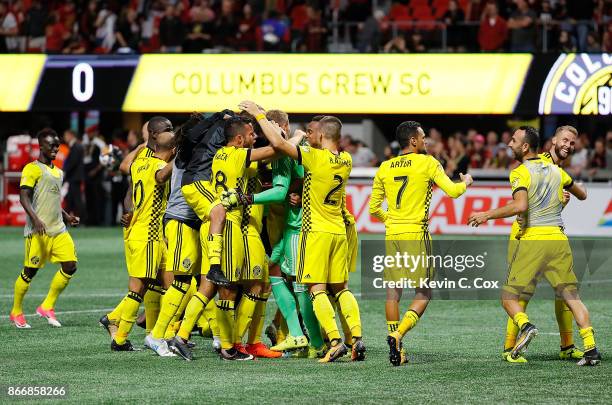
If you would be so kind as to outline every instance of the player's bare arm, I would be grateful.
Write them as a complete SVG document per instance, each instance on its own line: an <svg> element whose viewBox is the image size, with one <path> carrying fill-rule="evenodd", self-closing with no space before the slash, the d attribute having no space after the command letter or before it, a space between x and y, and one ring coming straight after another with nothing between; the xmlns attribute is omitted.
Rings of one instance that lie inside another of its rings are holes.
<svg viewBox="0 0 612 405"><path fill-rule="evenodd" d="M67 222L69 225L74 227L79 225L80 221L80 218L76 216L72 215L68 213L64 210L62 208L62 216L65 222Z"/></svg>
<svg viewBox="0 0 612 405"><path fill-rule="evenodd" d="M574 182L567 190L569 193L573 195L580 200L586 200L587 196L587 191L585 186L581 183ZM567 199L569 202L569 195Z"/></svg>
<svg viewBox="0 0 612 405"><path fill-rule="evenodd" d="M119 167L120 172L125 175L128 175L130 170L131 165L140 151L145 147L146 147L146 143L143 143L139 145L124 158L121 163Z"/></svg>
<svg viewBox="0 0 612 405"><path fill-rule="evenodd" d="M171 161L163 168L159 170L155 173L155 179L157 183L158 184L162 184L167 182L170 178L172 174L173 162L174 161Z"/></svg>
<svg viewBox="0 0 612 405"><path fill-rule="evenodd" d="M519 190L514 193L513 201L506 205L506 206L487 211L472 213L468 219L467 224L476 227L486 222L491 219L495 219L511 217L517 215L522 214L528 210L528 204L527 191L523 190Z"/></svg>
<svg viewBox="0 0 612 405"><path fill-rule="evenodd" d="M20 190L20 202L23 207L25 211L32 221L34 233L41 234L45 234L46 231L44 223L42 222L36 214L32 206L33 189L29 187L22 187Z"/></svg>

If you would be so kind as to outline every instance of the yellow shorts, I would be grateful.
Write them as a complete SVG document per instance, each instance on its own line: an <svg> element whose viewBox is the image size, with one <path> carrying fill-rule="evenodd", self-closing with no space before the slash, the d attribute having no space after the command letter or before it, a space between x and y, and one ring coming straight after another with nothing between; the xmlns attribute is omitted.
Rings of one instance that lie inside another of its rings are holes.
<svg viewBox="0 0 612 405"><path fill-rule="evenodd" d="M128 275L131 277L145 279L156 279L159 270L165 268L166 252L167 248L163 240L155 241L141 241L129 240L125 242L125 252Z"/></svg>
<svg viewBox="0 0 612 405"><path fill-rule="evenodd" d="M209 181L197 181L180 188L186 201L189 205L203 222L207 221L209 218L211 209L219 203L215 193Z"/></svg>
<svg viewBox="0 0 612 405"><path fill-rule="evenodd" d="M358 251L358 236L355 224L346 227L346 231L348 248L348 272L354 272L356 271Z"/></svg>
<svg viewBox="0 0 612 405"><path fill-rule="evenodd" d="M573 269L573 257L569 242L565 234L557 227L536 227L527 229L519 241L511 242L512 257L509 266L507 279L502 291L515 295L532 295L538 282L542 277L546 278L559 296L564 289L572 291L576 289L577 279Z"/></svg>
<svg viewBox="0 0 612 405"><path fill-rule="evenodd" d="M432 261L426 259L432 255L432 244L431 237L428 231L421 231L419 232L410 232L390 235L386 235L385 239L386 255L395 257L398 252L402 256L405 254L419 258L414 266L415 261L409 261L409 266L405 267L385 267L383 274L383 280L388 281L413 280L419 286L420 280L427 279L431 280L435 277L435 272Z"/></svg>
<svg viewBox="0 0 612 405"><path fill-rule="evenodd" d="M317 284L321 283L334 284L343 283L348 280L348 247L346 234L335 234L323 232L309 231L311 232L300 232L300 236L298 248L297 269L297 282L305 284Z"/></svg>
<svg viewBox="0 0 612 405"><path fill-rule="evenodd" d="M73 240L68 232L64 232L54 236L49 236L45 234L33 234L25 238L25 248L24 267L35 268L39 269L43 267L48 260L53 263L72 262L77 262L75 246Z"/></svg>
<svg viewBox="0 0 612 405"><path fill-rule="evenodd" d="M164 225L164 234L167 241L167 257L165 271L172 272L177 275L191 275L199 273L201 256L199 237L199 231L177 220L171 219Z"/></svg>
<svg viewBox="0 0 612 405"><path fill-rule="evenodd" d="M240 281L245 257L244 242L243 236L239 225L231 221L226 221L223 234L223 251L221 257L221 268L226 278L231 282L236 282ZM204 222L200 229L200 242L202 254L201 264L201 274L206 275L210 267L208 255L208 237L210 222Z"/></svg>
<svg viewBox="0 0 612 405"><path fill-rule="evenodd" d="M259 234L250 233L244 236L244 251L245 257L243 270L241 280L246 281L256 280L265 282L269 282L268 264L268 260L263 243Z"/></svg>

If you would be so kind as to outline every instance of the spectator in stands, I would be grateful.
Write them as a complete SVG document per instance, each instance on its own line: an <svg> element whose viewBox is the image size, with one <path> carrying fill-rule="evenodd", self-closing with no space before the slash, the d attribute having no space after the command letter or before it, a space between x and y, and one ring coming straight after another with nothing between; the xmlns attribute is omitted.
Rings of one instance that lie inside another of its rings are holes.
<svg viewBox="0 0 612 405"><path fill-rule="evenodd" d="M63 164L64 178L64 183L68 183L68 191L65 198L66 207L66 211L81 218L81 221L86 222L86 212L83 201L81 188L84 178L84 150L74 131L67 129L64 133L64 142L69 146L70 150Z"/></svg>
<svg viewBox="0 0 612 405"><path fill-rule="evenodd" d="M495 155L491 159L487 160L486 165L485 163L485 168L490 169L508 169L510 166L513 160L509 153L509 147L505 146L503 147L499 147L496 151Z"/></svg>
<svg viewBox="0 0 612 405"><path fill-rule="evenodd" d="M589 157L588 155L588 151L585 147L582 137L576 138L575 149L570 161L570 166L568 170L573 177L580 178L584 169L588 166Z"/></svg>
<svg viewBox="0 0 612 405"><path fill-rule="evenodd" d="M576 51L576 47L574 43L574 39L567 30L562 30L559 34L558 44L557 47L557 51L561 53L571 53Z"/></svg>
<svg viewBox="0 0 612 405"><path fill-rule="evenodd" d="M164 15L160 22L159 28L160 42L161 47L160 49L162 53L182 53L182 44L184 36L183 24L179 18L180 12L174 5L168 5L166 7Z"/></svg>
<svg viewBox="0 0 612 405"><path fill-rule="evenodd" d="M98 2L95 0L90 0L87 4L86 9L80 14L80 18L78 19L79 31L83 39L89 43L87 44L94 44L96 36L96 25L98 10Z"/></svg>
<svg viewBox="0 0 612 405"><path fill-rule="evenodd" d="M244 4L241 18L239 22L237 38L237 45L239 50L246 51L256 51L257 31L259 23L258 17L254 15L252 6L249 2Z"/></svg>
<svg viewBox="0 0 612 405"><path fill-rule="evenodd" d="M602 48L598 39L597 34L596 32L589 32L587 36L587 41L586 52L589 53L600 53L602 52Z"/></svg>
<svg viewBox="0 0 612 405"><path fill-rule="evenodd" d="M429 154L430 154L439 161L444 169L447 165L449 158L444 148L443 142L437 140L430 137L425 139L429 139L429 144L427 144L427 150Z"/></svg>
<svg viewBox="0 0 612 405"><path fill-rule="evenodd" d="M490 131L487 133L486 140L486 144L485 148L486 154L488 158L491 158L497 154L497 150L501 147L506 146L499 143L499 139L498 134L494 131Z"/></svg>
<svg viewBox="0 0 612 405"><path fill-rule="evenodd" d="M595 141L594 148L591 154L588 165L589 169L589 175L592 176L596 175L598 169L607 169L606 156L606 147L604 138L599 138Z"/></svg>
<svg viewBox="0 0 612 405"><path fill-rule="evenodd" d="M377 53L379 50L379 46L381 42L382 35L381 26L385 17L384 11L377 9L372 16L369 17L364 23L360 25L360 29L357 48L360 53Z"/></svg>
<svg viewBox="0 0 612 405"><path fill-rule="evenodd" d="M47 10L42 4L41 0L33 0L30 8L27 12L24 27L27 35L26 48L30 52L45 52L46 34L45 30L48 16L47 14Z"/></svg>
<svg viewBox="0 0 612 405"><path fill-rule="evenodd" d="M17 36L18 34L18 25L17 20L13 12L9 10L7 2L2 1L0 4L0 53L15 53L19 51Z"/></svg>
<svg viewBox="0 0 612 405"><path fill-rule="evenodd" d="M46 27L46 52L51 54L55 54L60 53L64 50L64 42L70 38L70 31L66 29L65 25L60 21L56 14L54 14L49 17L49 21Z"/></svg>
<svg viewBox="0 0 612 405"><path fill-rule="evenodd" d="M85 191L86 205L88 216L86 224L92 226L98 226L103 224L105 203L105 192L102 185L104 177L104 168L101 164L99 159L102 152L106 147L106 143L97 128L90 129L84 140L84 159L85 181Z"/></svg>
<svg viewBox="0 0 612 405"><path fill-rule="evenodd" d="M572 23L575 23L574 27L577 40L577 52L585 52L588 44L587 39L589 31L593 29L593 19L595 7L595 0L566 0L568 12Z"/></svg>
<svg viewBox="0 0 612 405"><path fill-rule="evenodd" d="M488 3L483 13L478 34L478 43L479 41L481 51L487 52L498 51L502 51L508 35L508 29L506 21L498 14L498 7L496 3Z"/></svg>
<svg viewBox="0 0 612 405"><path fill-rule="evenodd" d="M113 48L115 41L115 27L117 16L114 7L112 9L110 5L103 5L97 16L95 24L96 30L96 35L95 52L100 53L109 53Z"/></svg>
<svg viewBox="0 0 612 405"><path fill-rule="evenodd" d="M220 15L215 19L214 38L215 45L221 48L227 49L231 49L235 48L239 22L238 17L233 10L235 5L234 0L222 0L221 5L221 10Z"/></svg>
<svg viewBox="0 0 612 405"><path fill-rule="evenodd" d="M417 53L422 53L427 52L427 49L423 41L423 37L421 33L418 31L414 31L410 36L410 41L408 45L410 52Z"/></svg>
<svg viewBox="0 0 612 405"><path fill-rule="evenodd" d="M459 6L457 0L450 0L448 4L448 9L443 15L442 19L446 26L447 34L447 47L450 52L465 52L466 48L465 45L466 41L465 28L463 24L465 21L465 15L463 11Z"/></svg>
<svg viewBox="0 0 612 405"><path fill-rule="evenodd" d="M604 31L602 42L602 51L605 52L612 52L612 21L611 21L607 23L605 33Z"/></svg>
<svg viewBox="0 0 612 405"><path fill-rule="evenodd" d="M123 53L138 53L140 46L140 40L141 28L137 18L137 14L135 10L129 7L124 7L121 12L116 28L115 34L116 38L115 48L116 52Z"/></svg>
<svg viewBox="0 0 612 405"><path fill-rule="evenodd" d="M484 136L480 134L476 134L472 140L472 145L470 149L469 155L470 159L470 168L483 168L486 161L488 157L489 157L485 148L485 140Z"/></svg>
<svg viewBox="0 0 612 405"><path fill-rule="evenodd" d="M534 52L535 50L536 32L535 25L537 18L535 11L531 8L526 0L516 0L517 8L511 15L508 24L509 29L510 27L511 49L512 52Z"/></svg>
<svg viewBox="0 0 612 405"><path fill-rule="evenodd" d="M88 44L79 32L74 32L68 39L65 43L64 47L62 51L63 54L84 54L88 52Z"/></svg>
<svg viewBox="0 0 612 405"><path fill-rule="evenodd" d="M608 131L606 135L606 156L607 170L612 170L612 131Z"/></svg>
<svg viewBox="0 0 612 405"><path fill-rule="evenodd" d="M406 43L404 36L400 34L400 35L394 37L384 45L383 50L386 53L405 53L409 52Z"/></svg>
<svg viewBox="0 0 612 405"><path fill-rule="evenodd" d="M378 159L374 153L366 144L361 141L357 140L353 140L352 145L355 151L352 153L353 161L353 166L358 167L376 167L378 164Z"/></svg>
<svg viewBox="0 0 612 405"><path fill-rule="evenodd" d="M309 5L307 9L308 18L303 37L304 39L304 50L307 52L319 53L325 50L327 38L327 28L323 25L321 10Z"/></svg>
<svg viewBox="0 0 612 405"><path fill-rule="evenodd" d="M384 152L384 159L387 160L392 158L398 156L400 149L399 143L396 141L392 141L390 144L385 147Z"/></svg>
<svg viewBox="0 0 612 405"><path fill-rule="evenodd" d="M285 43L288 32L288 27L286 23L279 13L274 10L267 11L268 17L262 22L261 31L264 51L281 51L285 49Z"/></svg>
<svg viewBox="0 0 612 405"><path fill-rule="evenodd" d="M447 175L453 179L459 179L459 173L467 173L470 162L470 160L466 154L466 150L464 142L458 137L452 136L448 138L449 158L445 171Z"/></svg>

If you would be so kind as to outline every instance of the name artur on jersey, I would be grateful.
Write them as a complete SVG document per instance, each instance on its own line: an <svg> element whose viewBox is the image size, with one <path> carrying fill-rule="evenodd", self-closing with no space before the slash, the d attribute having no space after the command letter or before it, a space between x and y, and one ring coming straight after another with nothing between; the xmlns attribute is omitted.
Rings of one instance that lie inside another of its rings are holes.
<svg viewBox="0 0 612 405"><path fill-rule="evenodd" d="M412 161L410 160L400 159L402 160L395 161L390 163L390 169L399 168L411 167L411 165Z"/></svg>

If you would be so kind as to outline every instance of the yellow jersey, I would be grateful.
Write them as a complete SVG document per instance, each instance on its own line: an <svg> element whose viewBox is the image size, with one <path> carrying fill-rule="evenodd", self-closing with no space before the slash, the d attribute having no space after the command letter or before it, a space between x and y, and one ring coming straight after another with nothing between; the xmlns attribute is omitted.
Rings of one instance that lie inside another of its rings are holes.
<svg viewBox="0 0 612 405"><path fill-rule="evenodd" d="M563 207L563 189L572 186L573 180L564 170L552 163L546 161L538 157L526 160L510 173L510 181L513 195L520 190L525 190L528 194L528 210L524 215L523 230L531 227L546 226L563 226L561 215Z"/></svg>
<svg viewBox="0 0 612 405"><path fill-rule="evenodd" d="M433 156L424 154L408 153L390 159L382 163L375 176L369 206L370 214L382 221L385 225L387 235L414 232L427 229L429 221L429 211L434 183L452 198L457 198L467 190L464 182L455 183L447 176L441 165ZM388 207L386 212L381 205L386 198Z"/></svg>
<svg viewBox="0 0 612 405"><path fill-rule="evenodd" d="M246 177L247 169L250 165L250 156L251 150L246 148L238 148L234 146L226 146L219 149L216 153L213 159L211 175L211 184L215 194L219 198L222 192L231 189L241 189L244 193L246 185ZM231 221L240 227L242 216L242 209L237 209L231 211L226 214L226 219Z"/></svg>
<svg viewBox="0 0 612 405"><path fill-rule="evenodd" d="M243 215L241 225L243 234L260 235L263 228L263 218L265 205L259 204L254 204L244 207ZM258 193L263 189L258 174L258 166L257 162L252 162L246 172L247 181L245 193L250 194Z"/></svg>
<svg viewBox="0 0 612 405"><path fill-rule="evenodd" d="M302 217L302 232L314 231L335 234L346 234L346 228L343 215L343 208L345 204L345 189L352 167L352 159L349 153L343 152L335 154L326 149L318 149L307 146L298 146L298 164L303 166L305 170L302 199L303 212Z"/></svg>
<svg viewBox="0 0 612 405"><path fill-rule="evenodd" d="M27 164L23 169L20 184L20 188L29 188L33 190L32 200L31 203L35 213L44 224L46 234L50 236L55 236L67 230L63 220L61 202L62 201L61 190L63 179L63 171L54 165L49 166L37 160ZM24 228L24 236L29 236L33 231L33 224L29 216L26 214L26 224Z"/></svg>
<svg viewBox="0 0 612 405"><path fill-rule="evenodd" d="M169 183L157 184L155 177L156 173L166 166L166 162L156 157L149 157L145 154L139 154L139 158L135 159L130 168L130 172L132 180L132 190L133 216L126 240L131 241L159 241L163 239L162 224L162 220L166 207L169 190Z"/></svg>

